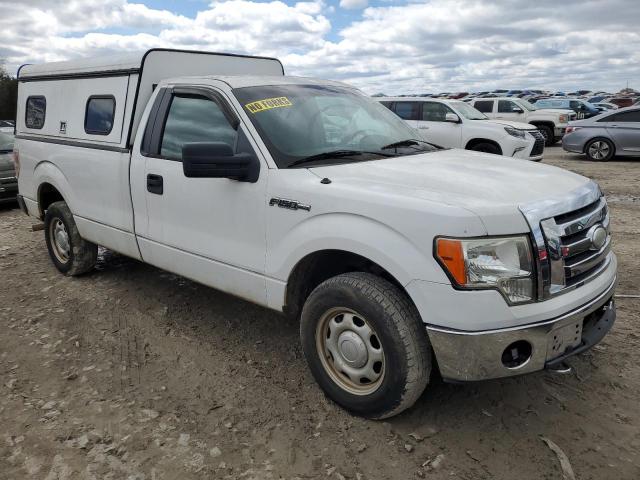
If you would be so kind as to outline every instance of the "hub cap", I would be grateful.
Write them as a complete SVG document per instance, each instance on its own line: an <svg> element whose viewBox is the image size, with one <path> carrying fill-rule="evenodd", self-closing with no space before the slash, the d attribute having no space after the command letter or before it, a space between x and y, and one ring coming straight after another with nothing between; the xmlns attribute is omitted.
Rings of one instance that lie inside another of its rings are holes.
<svg viewBox="0 0 640 480"><path fill-rule="evenodd" d="M610 149L609 145L603 141L597 141L592 143L589 147L589 155L593 158L597 160L601 160L607 157L609 153Z"/></svg>
<svg viewBox="0 0 640 480"><path fill-rule="evenodd" d="M64 224L60 219L56 218L51 222L49 232L53 252L56 257L61 263L65 263L69 260L70 244L68 233Z"/></svg>
<svg viewBox="0 0 640 480"><path fill-rule="evenodd" d="M358 395L365 395L373 393L380 385L384 377L384 353L379 338L364 317L351 310L343 308L336 308L330 310L323 315L316 331L316 346L325 370L336 384L350 393Z"/></svg>

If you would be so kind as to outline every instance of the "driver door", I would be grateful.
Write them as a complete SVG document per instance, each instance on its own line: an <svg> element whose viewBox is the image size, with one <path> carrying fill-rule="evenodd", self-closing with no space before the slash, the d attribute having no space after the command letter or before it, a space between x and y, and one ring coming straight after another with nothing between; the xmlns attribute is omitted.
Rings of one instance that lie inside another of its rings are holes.
<svg viewBox="0 0 640 480"><path fill-rule="evenodd" d="M245 133L244 128L221 92L208 88L176 88L161 91L154 105L155 118L150 118L141 151L137 149L132 160L131 180L135 212L136 232L142 257L147 262L170 271L259 303L265 304L265 250L266 170L264 160L258 155L262 168L257 182L251 183L224 178L187 178L183 172L182 159L182 148L186 143L203 142L223 142L229 144L236 152L257 153Z"/></svg>
<svg viewBox="0 0 640 480"><path fill-rule="evenodd" d="M447 148L461 148L462 134L461 124L452 122L447 122L446 117L447 113L451 113L456 114L447 105L437 102L423 102L421 118L417 123L419 128L427 128L425 135L432 144Z"/></svg>

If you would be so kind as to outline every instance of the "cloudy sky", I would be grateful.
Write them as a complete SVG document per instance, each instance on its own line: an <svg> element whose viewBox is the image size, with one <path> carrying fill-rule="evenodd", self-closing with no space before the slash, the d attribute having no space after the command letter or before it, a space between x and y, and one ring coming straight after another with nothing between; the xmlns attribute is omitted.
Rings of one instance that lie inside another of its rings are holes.
<svg viewBox="0 0 640 480"><path fill-rule="evenodd" d="M369 93L407 93L476 90L497 88L602 89L617 91L627 85L640 89L640 0L401 0L311 0L307 1L193 0L139 0L139 4L126 0L0 0L0 56L7 71L14 74L19 65L159 47L172 47L274 56L281 58L287 73L346 81L362 88Z"/></svg>

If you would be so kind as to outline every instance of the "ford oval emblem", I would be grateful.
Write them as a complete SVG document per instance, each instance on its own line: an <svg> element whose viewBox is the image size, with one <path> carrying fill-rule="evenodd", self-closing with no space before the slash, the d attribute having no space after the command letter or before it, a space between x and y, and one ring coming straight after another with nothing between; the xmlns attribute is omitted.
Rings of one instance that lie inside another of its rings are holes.
<svg viewBox="0 0 640 480"><path fill-rule="evenodd" d="M606 242L608 234L606 229L601 225L596 225L590 229L589 234L588 232L588 237L591 241L591 250L599 250L603 247Z"/></svg>

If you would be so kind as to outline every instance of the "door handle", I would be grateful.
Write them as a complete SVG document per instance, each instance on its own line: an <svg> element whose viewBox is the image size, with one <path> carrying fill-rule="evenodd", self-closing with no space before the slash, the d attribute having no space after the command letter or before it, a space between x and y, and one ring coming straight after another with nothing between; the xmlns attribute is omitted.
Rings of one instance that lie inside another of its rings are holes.
<svg viewBox="0 0 640 480"><path fill-rule="evenodd" d="M427 126L418 126L418 129L426 130L430 128Z"/></svg>
<svg viewBox="0 0 640 480"><path fill-rule="evenodd" d="M147 188L148 192L160 195L164 194L163 193L163 177L159 175L153 174L147 174Z"/></svg>

